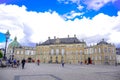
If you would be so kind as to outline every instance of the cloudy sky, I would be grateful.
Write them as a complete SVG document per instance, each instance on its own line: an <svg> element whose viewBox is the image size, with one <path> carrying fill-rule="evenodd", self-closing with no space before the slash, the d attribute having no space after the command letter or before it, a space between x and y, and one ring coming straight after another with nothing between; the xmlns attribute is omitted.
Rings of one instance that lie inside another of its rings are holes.
<svg viewBox="0 0 120 80"><path fill-rule="evenodd" d="M68 36L73 37L75 33L77 37L80 40L84 40L89 44L94 44L98 42L103 38L107 41L111 43L113 43L117 46L120 45L120 37L119 39L120 31L120 0L0 0L0 47L4 47L5 43L5 39L4 34L8 30L9 30L11 35L10 38L9 43L13 40L15 36L16 36L19 42L23 45L33 45L33 43L43 42L48 39L49 36L52 40L55 36L59 38L63 38Z"/></svg>

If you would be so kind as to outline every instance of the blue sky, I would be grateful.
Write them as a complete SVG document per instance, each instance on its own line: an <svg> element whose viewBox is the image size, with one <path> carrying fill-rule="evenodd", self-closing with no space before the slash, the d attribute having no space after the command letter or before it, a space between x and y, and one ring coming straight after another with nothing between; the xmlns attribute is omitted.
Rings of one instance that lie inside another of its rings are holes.
<svg viewBox="0 0 120 80"><path fill-rule="evenodd" d="M12 38L13 40L16 35L18 37L18 41L22 44L26 43L26 45L30 45L28 44L33 43L41 42L45 41L49 36L53 38L54 36L61 37L65 37L68 35L74 36L72 35L76 34L79 39L85 39L89 44L93 44L98 42L100 39L104 38L109 42L114 43L118 46L120 42L115 35L116 36L120 34L119 30L120 22L119 24L120 16L120 0L50 0L23 0L0 0L0 33L5 33L8 29L11 33L11 40ZM1 46L3 45L3 38L1 34L0 36ZM25 42L27 41L28 43Z"/></svg>
<svg viewBox="0 0 120 80"><path fill-rule="evenodd" d="M79 12L83 12L85 13L81 16L83 16L91 18L100 13L103 13L110 16L117 16L117 13L120 9L120 4L119 6L120 1L118 0L95 0L99 2L94 3L97 4L103 4L102 8L101 6L98 10L96 10L93 8L88 9L88 4L87 2L91 3L89 2L92 1L96 1L94 0L50 0L52 1L46 0L35 0L37 1L31 0L1 0L0 3L2 4L4 3L8 5L11 4L20 6L24 6L22 5L26 6L28 12L29 11L43 12L47 11L52 10L50 11L55 11L59 14L62 15L72 11ZM80 10L79 8L78 10L78 7L79 5L83 7L84 8ZM107 2L105 4L105 1L109 1ZM73 1L75 1L77 2L71 2ZM78 2L76 1L80 1L81 2ZM113 1L115 2L112 2Z"/></svg>

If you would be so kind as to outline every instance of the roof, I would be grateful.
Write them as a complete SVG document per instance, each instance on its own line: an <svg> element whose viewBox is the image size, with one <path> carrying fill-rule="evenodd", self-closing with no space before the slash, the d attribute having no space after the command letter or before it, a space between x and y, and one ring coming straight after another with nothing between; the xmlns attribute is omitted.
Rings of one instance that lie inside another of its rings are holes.
<svg viewBox="0 0 120 80"><path fill-rule="evenodd" d="M18 37L15 37L13 42L11 42L8 46L9 48L20 47L22 46L18 43L17 38Z"/></svg>
<svg viewBox="0 0 120 80"><path fill-rule="evenodd" d="M51 39L50 38L41 44L38 45L45 45L58 44L72 44L85 43L83 40L82 42L77 39L76 37L71 37L73 38L63 38Z"/></svg>
<svg viewBox="0 0 120 80"><path fill-rule="evenodd" d="M108 45L110 43L108 43L103 39L101 39L103 40L96 44L98 45L103 44Z"/></svg>
<svg viewBox="0 0 120 80"><path fill-rule="evenodd" d="M119 55L120 55L120 48L116 48L116 54Z"/></svg>

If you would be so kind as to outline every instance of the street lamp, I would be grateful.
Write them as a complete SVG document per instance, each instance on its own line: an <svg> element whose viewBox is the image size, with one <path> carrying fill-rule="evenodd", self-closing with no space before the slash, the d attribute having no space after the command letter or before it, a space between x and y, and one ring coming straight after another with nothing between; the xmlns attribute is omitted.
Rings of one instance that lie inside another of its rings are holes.
<svg viewBox="0 0 120 80"><path fill-rule="evenodd" d="M14 58L14 53L15 47L13 45L13 52L11 58L12 56L12 61Z"/></svg>
<svg viewBox="0 0 120 80"><path fill-rule="evenodd" d="M6 61L6 53L7 43L10 36L9 29L5 34L6 40L5 45L4 58Z"/></svg>

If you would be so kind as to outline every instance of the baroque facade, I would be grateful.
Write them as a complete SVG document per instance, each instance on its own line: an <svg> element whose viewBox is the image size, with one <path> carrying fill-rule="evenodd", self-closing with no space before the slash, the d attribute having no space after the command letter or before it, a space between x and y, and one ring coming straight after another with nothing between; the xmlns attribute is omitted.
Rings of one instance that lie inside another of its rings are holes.
<svg viewBox="0 0 120 80"><path fill-rule="evenodd" d="M91 46L88 47L85 41L83 40L81 41L77 39L76 35L73 36L75 37L69 37L69 34L67 38L58 38L54 37L54 39L51 39L49 36L48 38L45 42L37 44L36 43L36 47L30 47L22 46L17 42L17 38L13 39L15 40L9 44L7 52L7 56L10 58L15 58L20 60L24 58L29 62L33 61L31 60L37 61L39 59L41 63L61 63L63 62L71 64L85 63L88 64L115 64L116 60L116 49L114 45L110 43L107 43L104 39L99 42L95 45Z"/></svg>
<svg viewBox="0 0 120 80"><path fill-rule="evenodd" d="M68 38L58 38L54 37L54 39L50 39L50 37L44 42L40 44L37 44L36 49L36 59L40 59L41 62L46 63L61 63L63 61L66 63L77 63L81 61L84 61L84 48L86 47L86 43L83 41L79 41L76 37L76 35L73 36L75 37L69 37L68 35Z"/></svg>
<svg viewBox="0 0 120 80"><path fill-rule="evenodd" d="M63 61L66 63L74 64L78 64L80 62L88 64L88 63L91 64L115 64L116 60L116 51L115 46L110 43L107 43L104 39L98 43L97 44L97 45L90 46L88 47L84 41L80 41L75 37L77 36L71 37L68 36L68 38L57 38L55 37L54 39L50 39L50 37L44 42L40 44L37 44L36 49L36 59L40 59L42 61L40 62L47 63L61 63Z"/></svg>

